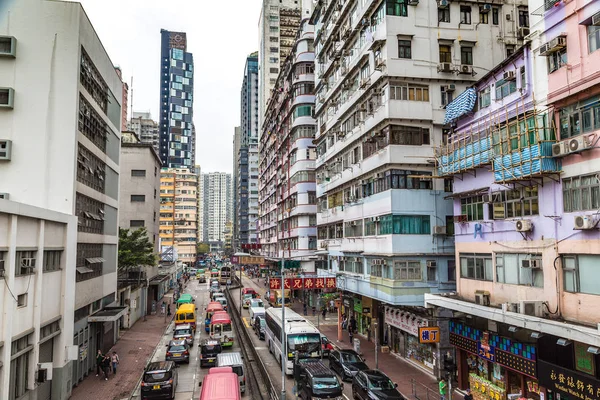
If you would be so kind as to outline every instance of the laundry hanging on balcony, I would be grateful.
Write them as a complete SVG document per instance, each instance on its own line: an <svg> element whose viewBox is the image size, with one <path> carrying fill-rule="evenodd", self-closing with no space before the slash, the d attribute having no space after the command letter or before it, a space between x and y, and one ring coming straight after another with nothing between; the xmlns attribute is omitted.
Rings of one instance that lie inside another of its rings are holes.
<svg viewBox="0 0 600 400"><path fill-rule="evenodd" d="M468 88L462 93L454 100L446 106L446 112L445 117L444 124L450 123L456 120L460 117L472 111L476 103L477 98L477 94L476 90L472 88Z"/></svg>

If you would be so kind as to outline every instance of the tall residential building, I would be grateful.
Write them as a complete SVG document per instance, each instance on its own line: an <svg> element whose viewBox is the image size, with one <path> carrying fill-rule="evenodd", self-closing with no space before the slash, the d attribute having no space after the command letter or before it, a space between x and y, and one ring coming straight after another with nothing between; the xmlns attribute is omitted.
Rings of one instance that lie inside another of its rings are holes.
<svg viewBox="0 0 600 400"><path fill-rule="evenodd" d="M120 130L123 131L127 129L128 117L127 119L128 113L128 104L129 88L128 84L124 81L123 82L122 86L121 107L122 111L121 124ZM115 69L118 76L122 81L122 70L118 65Z"/></svg>
<svg viewBox="0 0 600 400"><path fill-rule="evenodd" d="M258 243L258 238L256 227L258 216L258 122L258 53L256 52L247 57L244 72L244 77L241 92L241 126L239 151L234 157L237 161L235 172L236 187L234 187L236 200L234 204L237 209L235 211L238 224L238 235L237 240L238 244Z"/></svg>
<svg viewBox="0 0 600 400"><path fill-rule="evenodd" d="M198 185L198 176L193 170L185 169L163 168L161 172L160 185L160 228L161 252L165 252L166 248L173 247L177 256L177 260L190 265L196 261L196 247L198 223L197 211L198 201L197 195Z"/></svg>
<svg viewBox="0 0 600 400"><path fill-rule="evenodd" d="M308 19L304 19L301 24L297 38L291 54L284 64L276 84L274 94L268 101L260 144L260 235L261 251L264 256L297 260L304 271L314 271L314 254L317 249L315 164L316 150L312 142L315 136L316 122L313 116L315 99L313 38L314 38L314 26L308 23Z"/></svg>
<svg viewBox="0 0 600 400"><path fill-rule="evenodd" d="M173 32L161 29L160 109L159 127L160 137L160 145L159 154L164 168L192 168L195 163L195 142L193 122L193 104L194 70L193 55L187 51L187 37L185 32Z"/></svg>
<svg viewBox="0 0 600 400"><path fill-rule="evenodd" d="M527 13L527 5L519 0L492 4L383 0L352 0L347 2L331 1L317 4L311 18L315 25L316 81L317 152L316 171L318 206L317 218L319 247L326 256L332 270L340 275L337 286L343 291L344 311L355 313L359 332L373 336L373 326L379 326L379 338L386 334L392 351L438 376L443 376L439 361L448 343L420 344L416 327L427 322L429 315L423 308L425 293L451 292L456 288L452 204L450 182L436 177L434 165L434 147L443 143L449 133L444 125L445 108L456 94L461 92L515 51L522 42L523 34L518 21L521 12ZM467 97L464 104L471 104L473 98Z"/></svg>
<svg viewBox="0 0 600 400"><path fill-rule="evenodd" d="M239 195L238 197L239 165L239 160L241 145L241 127L234 127L233 146L233 162L232 185L232 226L232 246L235 250L239 245L239 228L238 205Z"/></svg>
<svg viewBox="0 0 600 400"><path fill-rule="evenodd" d="M470 90L477 93L478 107L467 113L457 98L445 111L451 127L450 141L438 151L437 161L439 174L453 180L457 270L457 295L449 297L425 295L428 306L442 309L455 318L448 328L458 367L458 384L462 389L477 381L485 389L499 387L494 391L503 396L521 391L527 398L534 391L550 398L597 398L600 390L600 332L598 328L600 292L600 239L598 211L600 207L600 151L597 145L600 134L600 77L597 66L600 61L600 3L588 1L552 2L538 0L529 2L529 14L519 18L519 24L533 40L482 77ZM472 366L472 360L478 359L477 348L487 343L492 358L478 360L478 372ZM497 386L501 378L511 386ZM483 371L494 371L486 376Z"/></svg>
<svg viewBox="0 0 600 400"><path fill-rule="evenodd" d="M258 95L259 127L263 124L266 106L276 82L281 67L292 50L301 18L301 6L302 0L263 0L259 21L259 50L258 54L259 76L259 97Z"/></svg>
<svg viewBox="0 0 600 400"><path fill-rule="evenodd" d="M0 94L0 143L0 191L11 200L3 205L4 222L0 222L0 229L8 234L8 248L0 244L5 262L5 273L2 291L4 312L0 315L1 339L0 398L68 398L72 387L97 366L94 355L97 350L108 351L118 338L118 321L128 308L113 308L116 298L119 189L119 166L122 83L112 63L83 9L79 3L32 0L2 2L2 15L10 15L10 31L7 24L1 24ZM53 370L52 381L38 386L35 379L36 371L44 368ZM69 361L66 348L77 346L77 356ZM77 216L77 225L73 228L73 216Z"/></svg>
<svg viewBox="0 0 600 400"><path fill-rule="evenodd" d="M203 224L200 228L203 232L202 236L204 242L213 243L220 243L221 248L225 238L226 222L232 220L231 199L231 174L220 172L212 172L210 173L202 173L200 178L203 182L200 186L202 190L200 196L202 199L203 209L199 212L203 212Z"/></svg>
<svg viewBox="0 0 600 400"><path fill-rule="evenodd" d="M149 112L134 112L133 115L128 124L128 129L134 132L142 143L150 143L158 154L160 137L158 123L153 120Z"/></svg>

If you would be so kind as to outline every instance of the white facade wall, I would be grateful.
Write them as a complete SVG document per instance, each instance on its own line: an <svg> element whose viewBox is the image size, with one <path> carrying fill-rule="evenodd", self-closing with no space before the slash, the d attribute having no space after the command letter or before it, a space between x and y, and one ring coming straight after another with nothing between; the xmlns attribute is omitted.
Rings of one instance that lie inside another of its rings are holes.
<svg viewBox="0 0 600 400"><path fill-rule="evenodd" d="M201 179L203 183L201 188L202 192L200 196L203 200L203 209L200 211L204 214L201 228L204 233L204 242L220 242L224 241L225 223L231 219L231 174L219 172L213 172L211 173L203 173Z"/></svg>

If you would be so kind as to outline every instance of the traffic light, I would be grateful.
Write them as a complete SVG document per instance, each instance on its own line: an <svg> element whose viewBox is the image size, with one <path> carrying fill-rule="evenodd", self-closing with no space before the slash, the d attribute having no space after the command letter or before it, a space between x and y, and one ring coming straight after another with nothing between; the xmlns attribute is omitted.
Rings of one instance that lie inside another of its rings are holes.
<svg viewBox="0 0 600 400"><path fill-rule="evenodd" d="M443 358L443 363L444 371L450 376L452 376L456 370L456 364L454 359L450 354L446 354Z"/></svg>

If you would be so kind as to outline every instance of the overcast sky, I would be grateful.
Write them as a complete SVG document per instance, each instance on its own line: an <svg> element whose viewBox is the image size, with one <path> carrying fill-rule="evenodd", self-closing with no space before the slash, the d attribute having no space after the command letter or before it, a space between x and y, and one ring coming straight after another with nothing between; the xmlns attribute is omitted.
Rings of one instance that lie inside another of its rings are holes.
<svg viewBox="0 0 600 400"><path fill-rule="evenodd" d="M151 111L153 119L158 120L160 53L160 29L187 32L188 52L193 52L195 66L194 117L197 139L196 161L201 167L203 172L223 171L232 173L232 144L234 127L240 125L240 93L246 56L258 49L258 24L261 0L231 0L225 1L195 0L80 0L95 29L113 62L122 68L125 80L130 84L133 74L133 111Z"/></svg>

